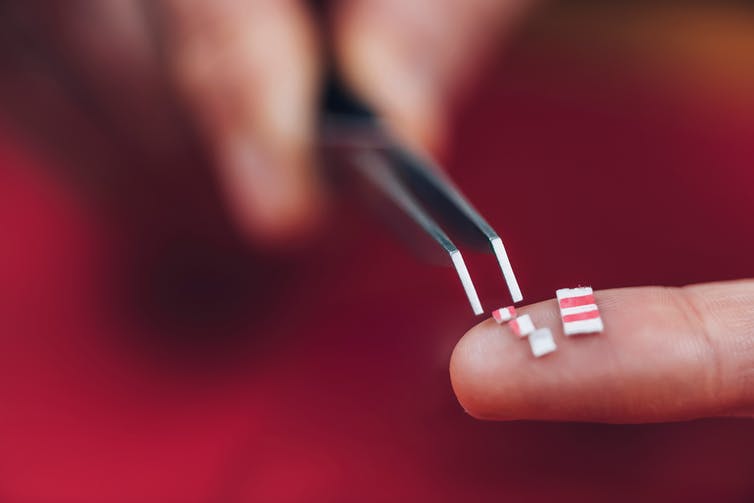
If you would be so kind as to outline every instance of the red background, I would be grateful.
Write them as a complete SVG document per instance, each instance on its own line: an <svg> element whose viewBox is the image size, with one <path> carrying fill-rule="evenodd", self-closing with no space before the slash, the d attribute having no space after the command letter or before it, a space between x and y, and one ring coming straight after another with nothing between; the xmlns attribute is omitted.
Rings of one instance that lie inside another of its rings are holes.
<svg viewBox="0 0 754 503"><path fill-rule="evenodd" d="M421 265L366 216L342 206L310 248L265 261L201 229L178 238L147 231L136 240L126 226L49 172L51 161L22 146L8 123L0 142L0 497L4 501L548 501L754 501L754 427L747 420L707 420L665 425L605 425L520 422L487 424L466 416L452 396L446 365L454 343L475 322L452 270ZM626 53L607 52L587 59L572 45L553 51L551 42L536 38L516 44L457 117L455 143L447 163L454 177L504 238L528 302L550 298L556 288L585 282L601 288L648 284L679 284L753 276L754 115L750 104L674 69L640 71ZM504 301L503 282L489 256L470 256L471 271L487 310Z"/></svg>

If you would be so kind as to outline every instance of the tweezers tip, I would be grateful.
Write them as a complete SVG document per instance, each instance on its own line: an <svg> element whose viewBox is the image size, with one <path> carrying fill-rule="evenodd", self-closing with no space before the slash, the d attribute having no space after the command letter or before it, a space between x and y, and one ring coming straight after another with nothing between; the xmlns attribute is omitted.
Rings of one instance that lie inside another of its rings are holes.
<svg viewBox="0 0 754 503"><path fill-rule="evenodd" d="M484 312L477 293L472 281L464 260L460 252L456 249L450 253L450 256L457 273L460 279L465 292L475 315L480 315Z"/></svg>
<svg viewBox="0 0 754 503"><path fill-rule="evenodd" d="M524 299L514 273L501 238L496 236L490 240L490 241L499 265L514 303L520 302Z"/></svg>

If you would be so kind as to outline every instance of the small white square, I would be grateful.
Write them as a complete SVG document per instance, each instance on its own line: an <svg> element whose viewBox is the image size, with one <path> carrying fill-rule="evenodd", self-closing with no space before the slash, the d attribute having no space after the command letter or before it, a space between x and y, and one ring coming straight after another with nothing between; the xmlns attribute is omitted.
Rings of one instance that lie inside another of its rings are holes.
<svg viewBox="0 0 754 503"><path fill-rule="evenodd" d="M512 320L509 324L516 335L520 337L524 337L528 335L534 331L535 327L529 315L527 313Z"/></svg>
<svg viewBox="0 0 754 503"><path fill-rule="evenodd" d="M550 328L541 328L532 332L528 337L532 353L537 358L555 351L557 347L551 332Z"/></svg>

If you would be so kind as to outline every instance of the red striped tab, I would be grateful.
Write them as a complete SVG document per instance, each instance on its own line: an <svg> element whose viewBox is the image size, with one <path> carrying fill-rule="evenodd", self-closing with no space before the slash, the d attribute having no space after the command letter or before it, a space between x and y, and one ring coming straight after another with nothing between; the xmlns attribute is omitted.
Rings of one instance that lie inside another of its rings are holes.
<svg viewBox="0 0 754 503"><path fill-rule="evenodd" d="M571 335L589 333L598 333L603 331L604 327L591 287L580 287L578 288L557 290L556 295L559 304L561 317L565 335Z"/></svg>
<svg viewBox="0 0 754 503"><path fill-rule="evenodd" d="M560 299L559 302L561 308L575 307L584 305L595 304L594 296L590 294L576 297L568 297Z"/></svg>
<svg viewBox="0 0 754 503"><path fill-rule="evenodd" d="M599 310L595 309L594 310L581 313L573 314L566 315L562 316L562 321L565 323L583 320L587 320L591 319L600 318Z"/></svg>
<svg viewBox="0 0 754 503"><path fill-rule="evenodd" d="M510 321L509 324L510 327L515 334L520 337L525 337L535 330L534 325L529 315L527 314L521 316Z"/></svg>
<svg viewBox="0 0 754 503"><path fill-rule="evenodd" d="M516 317L516 312L513 306L502 308L496 310L491 313L495 321L500 324L513 319Z"/></svg>

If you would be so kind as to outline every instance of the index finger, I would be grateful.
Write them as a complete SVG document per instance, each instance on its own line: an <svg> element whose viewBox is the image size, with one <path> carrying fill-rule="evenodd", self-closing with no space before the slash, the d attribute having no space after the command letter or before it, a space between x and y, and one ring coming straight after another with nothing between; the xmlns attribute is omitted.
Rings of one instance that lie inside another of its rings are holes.
<svg viewBox="0 0 754 503"><path fill-rule="evenodd" d="M609 290L594 293L606 328L602 334L566 337L563 333L556 301L546 301L518 310L530 314L536 325L551 327L559 349L545 358L534 360L527 345L511 334L509 329L489 319L472 328L459 342L452 355L450 369L453 388L463 407L473 416L486 419L534 419L621 422L669 421L707 416L750 415L754 409L754 280L673 288L651 287Z"/></svg>
<svg viewBox="0 0 754 503"><path fill-rule="evenodd" d="M168 57L178 89L194 116L215 160L221 185L231 211L241 230L254 237L273 242L295 238L309 227L316 218L321 201L319 180L312 161L316 116L318 64L318 45L314 23L303 2L296 0L277 2L255 0L242 2L212 2L201 0L163 0L166 21Z"/></svg>

